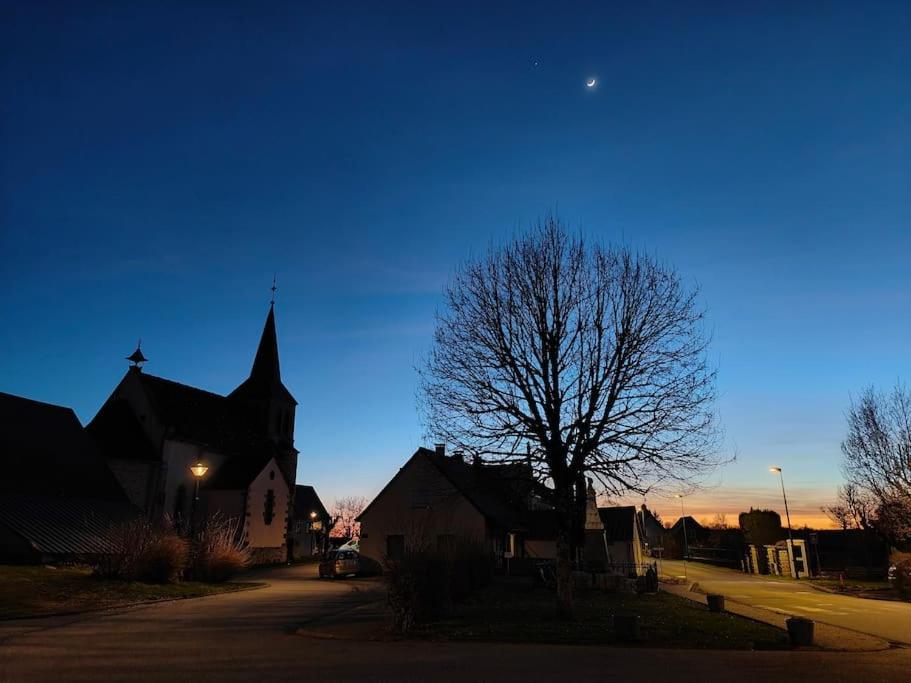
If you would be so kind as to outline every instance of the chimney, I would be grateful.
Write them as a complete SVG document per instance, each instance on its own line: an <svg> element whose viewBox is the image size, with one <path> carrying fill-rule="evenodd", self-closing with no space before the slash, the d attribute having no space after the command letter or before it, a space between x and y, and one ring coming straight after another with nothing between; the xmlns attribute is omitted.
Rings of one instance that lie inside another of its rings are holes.
<svg viewBox="0 0 911 683"><path fill-rule="evenodd" d="M445 444L441 443L437 443L436 445L435 443L435 454L442 457L445 456Z"/></svg>

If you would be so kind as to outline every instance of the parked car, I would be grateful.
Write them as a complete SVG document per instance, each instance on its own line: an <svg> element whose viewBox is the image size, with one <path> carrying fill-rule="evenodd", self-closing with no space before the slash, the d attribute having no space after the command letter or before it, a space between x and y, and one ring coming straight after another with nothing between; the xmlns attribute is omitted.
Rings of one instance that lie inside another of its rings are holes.
<svg viewBox="0 0 911 683"><path fill-rule="evenodd" d="M349 576L356 576L360 570L360 561L359 554L353 550L343 550L332 550L320 561L318 570L320 578L335 578Z"/></svg>

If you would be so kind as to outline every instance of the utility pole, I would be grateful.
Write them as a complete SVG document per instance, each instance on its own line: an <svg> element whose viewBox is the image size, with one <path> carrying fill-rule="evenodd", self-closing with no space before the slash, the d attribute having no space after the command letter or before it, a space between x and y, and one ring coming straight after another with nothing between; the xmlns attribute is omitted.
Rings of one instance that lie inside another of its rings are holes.
<svg viewBox="0 0 911 683"><path fill-rule="evenodd" d="M795 579L799 579L799 575L794 558L794 549L791 524L782 472L782 468L777 466L770 467L770 472L779 474L785 509L788 528L788 553L791 571L792 575Z"/></svg>

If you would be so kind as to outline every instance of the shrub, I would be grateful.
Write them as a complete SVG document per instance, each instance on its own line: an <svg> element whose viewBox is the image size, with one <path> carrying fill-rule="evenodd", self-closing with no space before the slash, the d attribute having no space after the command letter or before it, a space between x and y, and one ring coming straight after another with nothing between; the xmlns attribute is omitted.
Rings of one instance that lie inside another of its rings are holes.
<svg viewBox="0 0 911 683"><path fill-rule="evenodd" d="M187 563L188 553L188 544L186 540L174 532L158 530L151 537L149 542L140 556L136 569L134 579L142 582L163 584L168 583L177 583L181 578Z"/></svg>
<svg viewBox="0 0 911 683"><path fill-rule="evenodd" d="M434 549L418 546L407 547L402 559L394 560L387 559L385 564L388 602L392 615L392 630L403 634L410 631L415 625L435 619L445 614L451 609L452 603L464 600L475 590L488 584L492 578L493 564L491 556L478 543L463 542L449 549Z"/></svg>
<svg viewBox="0 0 911 683"><path fill-rule="evenodd" d="M165 525L156 524L145 518L136 518L125 522L111 529L108 537L109 551L100 557L94 566L94 573L100 577L127 580L135 580L159 583L171 583L179 580L186 564L188 550L186 541Z"/></svg>
<svg viewBox="0 0 911 683"><path fill-rule="evenodd" d="M222 582L231 578L250 563L250 551L243 539L239 523L237 520L216 515L209 519L193 538L191 546L190 575L195 580L211 582Z"/></svg>
<svg viewBox="0 0 911 683"><path fill-rule="evenodd" d="M907 559L899 559L890 571L890 577L896 590L903 599L911 598L911 558Z"/></svg>

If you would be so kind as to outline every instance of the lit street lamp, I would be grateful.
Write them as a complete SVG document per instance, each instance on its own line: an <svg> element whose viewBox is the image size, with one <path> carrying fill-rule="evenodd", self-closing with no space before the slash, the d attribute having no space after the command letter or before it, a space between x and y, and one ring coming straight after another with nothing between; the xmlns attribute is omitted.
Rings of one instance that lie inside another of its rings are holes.
<svg viewBox="0 0 911 683"><path fill-rule="evenodd" d="M681 509L681 523L683 528L684 542L684 555L683 559L684 567L684 578L687 579L687 569L688 547L688 542L686 526L686 519L683 500L684 496L681 494L676 494L676 498L680 499Z"/></svg>
<svg viewBox="0 0 911 683"><path fill-rule="evenodd" d="M199 486L201 478L205 475L209 468L200 461L198 461L189 468L194 477L194 496L191 511L189 530L192 535L195 527L194 521L199 499Z"/></svg>
<svg viewBox="0 0 911 683"><path fill-rule="evenodd" d="M799 575L796 568L796 564L794 560L794 553L792 533L791 523L789 515L788 505L783 480L782 467L773 466L768 469L774 474L778 474L780 479L784 504L785 508L788 527L788 551L791 573L795 579L799 579Z"/></svg>

